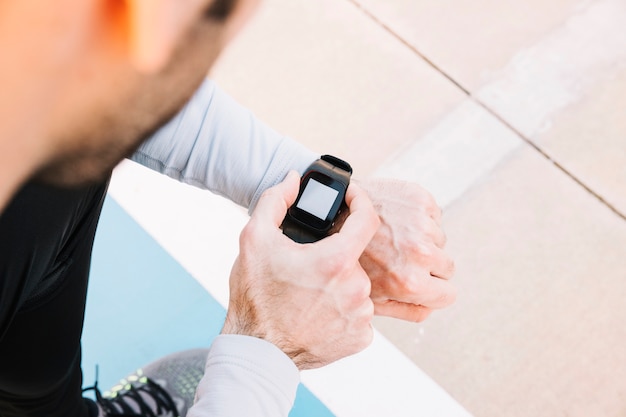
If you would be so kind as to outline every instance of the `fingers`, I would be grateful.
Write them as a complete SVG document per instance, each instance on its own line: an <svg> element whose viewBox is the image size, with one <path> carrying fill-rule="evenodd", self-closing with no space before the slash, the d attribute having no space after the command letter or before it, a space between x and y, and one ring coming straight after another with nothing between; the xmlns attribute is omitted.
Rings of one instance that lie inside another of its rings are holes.
<svg viewBox="0 0 626 417"><path fill-rule="evenodd" d="M346 252L343 252L351 259L358 259L369 243L376 232L380 224L379 218L366 192L355 184L351 184L347 190L345 199L346 203L349 207L350 213L339 232L326 239L332 241L342 246Z"/></svg>
<svg viewBox="0 0 626 417"><path fill-rule="evenodd" d="M384 303L375 303L375 315L385 316L408 321L413 322L422 322L432 313L433 309L428 308L421 305L416 305L390 300Z"/></svg>
<svg viewBox="0 0 626 417"><path fill-rule="evenodd" d="M425 221L425 225L424 230L427 235L438 248L443 249L447 242L447 238L440 224L437 223L432 217L428 217Z"/></svg>
<svg viewBox="0 0 626 417"><path fill-rule="evenodd" d="M415 304L419 304L434 309L441 309L453 304L456 299L457 293L456 287L449 282L435 277L429 277L420 282L419 286L421 290L412 301L410 297L406 298L408 302L414 301Z"/></svg>
<svg viewBox="0 0 626 417"><path fill-rule="evenodd" d="M455 264L452 258L443 250L439 247L433 247L432 252L430 270L430 274L435 277L443 279L448 280L452 278L455 272Z"/></svg>
<svg viewBox="0 0 626 417"><path fill-rule="evenodd" d="M389 300L399 301L403 303L418 305L437 309L446 307L452 304L456 300L457 290L455 286L449 281L432 276L419 274L411 277L400 278L392 275L386 277L386 287L376 287L371 296L375 303L385 302Z"/></svg>
<svg viewBox="0 0 626 417"><path fill-rule="evenodd" d="M443 214L442 210L436 203L433 198L432 203L427 210L428 213L438 226L442 226L442 218Z"/></svg>
<svg viewBox="0 0 626 417"><path fill-rule="evenodd" d="M356 266L350 274L349 279L343 278L339 284L339 285L343 286L348 299L346 299L348 309L352 310L358 308L364 304L371 304L371 300L370 296L371 292L371 281L361 266L357 262Z"/></svg>
<svg viewBox="0 0 626 417"><path fill-rule="evenodd" d="M437 203L434 197L426 190L420 187L419 188L420 194L414 198L419 202L416 206L420 209L433 220L438 227L441 227L442 223L442 219L443 213L441 207Z"/></svg>
<svg viewBox="0 0 626 417"><path fill-rule="evenodd" d="M280 226L286 214L287 210L295 201L297 197L299 186L299 181L300 177L298 173L294 171L290 171L287 175L283 182L265 191L262 195L252 215L252 220L255 220L262 224L270 225L276 228Z"/></svg>
<svg viewBox="0 0 626 417"><path fill-rule="evenodd" d="M371 342L373 335L373 330L371 326L371 323L375 313L375 306L369 295L369 291L365 292L366 285L362 285L360 289L354 295L353 306L351 306L352 315L354 318L358 329L358 335L355 339L358 343L358 351L359 351L367 347ZM367 275L364 274L367 280ZM369 284L366 288L369 289Z"/></svg>
<svg viewBox="0 0 626 417"><path fill-rule="evenodd" d="M360 330L355 340L357 344L356 351L361 351L371 344L373 337L373 329L371 323L375 313L375 306L369 295L370 286L368 277L363 270L362 274L365 280L360 287L360 290L355 293L355 301L357 305L354 306L353 313L357 319L357 325Z"/></svg>

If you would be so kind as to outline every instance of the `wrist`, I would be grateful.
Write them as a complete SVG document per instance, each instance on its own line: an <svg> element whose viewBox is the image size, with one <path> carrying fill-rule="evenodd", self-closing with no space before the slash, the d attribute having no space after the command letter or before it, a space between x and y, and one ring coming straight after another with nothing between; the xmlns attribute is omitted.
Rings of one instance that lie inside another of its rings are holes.
<svg viewBox="0 0 626 417"><path fill-rule="evenodd" d="M300 370L310 369L314 367L316 362L313 355L309 353L306 349L293 347L286 338L276 335L268 334L268 332L261 329L254 323L227 315L224 325L221 332L222 335L235 335L252 337L263 340L273 345L284 353L294 364Z"/></svg>

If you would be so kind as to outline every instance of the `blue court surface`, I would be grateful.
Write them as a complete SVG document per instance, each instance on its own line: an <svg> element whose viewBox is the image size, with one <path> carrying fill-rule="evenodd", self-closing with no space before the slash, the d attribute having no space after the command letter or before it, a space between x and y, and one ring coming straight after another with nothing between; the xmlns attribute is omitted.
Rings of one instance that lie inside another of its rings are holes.
<svg viewBox="0 0 626 417"><path fill-rule="evenodd" d="M83 362L84 386L90 386L95 380L95 367L99 366L99 386L105 390L135 369L171 352L198 347L208 347L221 328L225 315L224 308L109 196L105 203L95 243L83 338ZM326 406L301 384L291 417L316 416L333 416Z"/></svg>

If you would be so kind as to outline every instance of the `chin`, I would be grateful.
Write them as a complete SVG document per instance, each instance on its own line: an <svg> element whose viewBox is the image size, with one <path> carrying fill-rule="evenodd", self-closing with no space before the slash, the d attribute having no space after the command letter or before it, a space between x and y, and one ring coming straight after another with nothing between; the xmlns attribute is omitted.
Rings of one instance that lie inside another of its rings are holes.
<svg viewBox="0 0 626 417"><path fill-rule="evenodd" d="M34 182L42 183L64 188L77 188L91 185L103 182L109 179L112 172L112 168L98 169L94 166L84 166L86 165L70 166L63 165L61 166L47 166L40 170L33 178Z"/></svg>
<svg viewBox="0 0 626 417"><path fill-rule="evenodd" d="M127 146L120 146L119 142L116 147L109 143L85 149L81 149L76 152L63 154L58 156L40 168L33 177L34 181L61 187L79 187L91 185L105 181L110 177L114 167L128 155L132 153L138 146L141 141L137 141L138 143Z"/></svg>

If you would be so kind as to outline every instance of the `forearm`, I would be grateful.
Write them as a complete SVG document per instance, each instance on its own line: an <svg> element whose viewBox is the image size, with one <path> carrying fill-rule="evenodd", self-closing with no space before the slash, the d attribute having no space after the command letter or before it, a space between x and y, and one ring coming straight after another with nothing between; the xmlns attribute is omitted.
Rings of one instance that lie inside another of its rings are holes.
<svg viewBox="0 0 626 417"><path fill-rule="evenodd" d="M293 362L278 348L266 341L248 336L232 335L219 335L213 343L207 361L205 374L197 388L195 405L188 412L187 417L276 417L287 416L293 405L299 380L299 372Z"/></svg>
<svg viewBox="0 0 626 417"><path fill-rule="evenodd" d="M300 144L278 133L260 121L247 109L238 104L211 81L206 80L185 107L171 120L140 146L131 159L177 180L210 190L252 210L263 191L282 181L288 171L294 169L302 173L319 156Z"/></svg>

